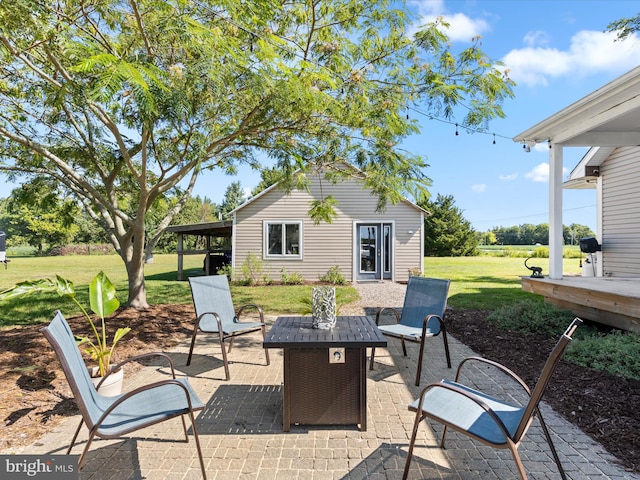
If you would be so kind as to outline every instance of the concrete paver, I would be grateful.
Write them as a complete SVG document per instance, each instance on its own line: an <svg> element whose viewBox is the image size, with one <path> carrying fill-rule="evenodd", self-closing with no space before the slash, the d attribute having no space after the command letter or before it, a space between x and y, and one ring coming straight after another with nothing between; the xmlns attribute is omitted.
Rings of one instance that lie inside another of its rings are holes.
<svg viewBox="0 0 640 480"><path fill-rule="evenodd" d="M226 382L217 344L200 339L190 366L185 368L188 339L170 354L179 373L188 377L207 407L196 418L210 480L285 480L289 479L308 480L394 480L402 477L414 416L406 407L422 390L413 385L418 345L408 344L409 357L403 358L399 342L389 338L389 349L376 349L376 369L368 372L368 430L362 433L355 426L335 427L295 425L289 433L282 433L282 397L283 361L281 351L272 350L271 366L265 366L260 334L238 337L229 356L231 380ZM80 478L96 480L115 479L143 479L160 480L201 478L193 437L185 444L179 418L139 431L124 440L94 440ZM423 422L419 431L410 474L411 479L519 479L510 452L495 450L449 431L445 451L438 447L442 429L440 425ZM542 410L569 478L574 480L593 479L640 480L640 476L627 472L599 445L543 403ZM560 479L559 474L538 424L535 420L520 450L529 479ZM422 388L431 382L453 377L459 360L474 353L467 347L450 336L453 369L447 369L442 342L439 338L429 342L423 370ZM79 420L76 415L20 453L64 453ZM490 369L475 366L467 380L477 387L493 389L507 395L518 396L517 387ZM154 378L167 378L166 368L150 364L125 381L128 390ZM85 428L73 453L80 453L87 438Z"/></svg>

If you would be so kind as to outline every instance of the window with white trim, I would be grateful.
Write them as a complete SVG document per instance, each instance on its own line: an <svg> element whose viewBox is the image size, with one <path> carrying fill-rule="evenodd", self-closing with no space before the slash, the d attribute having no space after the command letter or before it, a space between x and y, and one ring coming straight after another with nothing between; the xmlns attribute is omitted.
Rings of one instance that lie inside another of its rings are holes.
<svg viewBox="0 0 640 480"><path fill-rule="evenodd" d="M264 258L294 258L298 259L302 258L301 239L302 241L302 221L264 221Z"/></svg>

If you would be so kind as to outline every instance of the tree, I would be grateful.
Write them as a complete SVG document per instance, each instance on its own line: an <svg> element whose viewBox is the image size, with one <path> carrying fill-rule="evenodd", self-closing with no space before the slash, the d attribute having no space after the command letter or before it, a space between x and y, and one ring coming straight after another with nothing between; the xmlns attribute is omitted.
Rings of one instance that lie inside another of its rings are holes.
<svg viewBox="0 0 640 480"><path fill-rule="evenodd" d="M425 217L425 256L469 256L477 253L478 239L475 231L468 220L464 219L462 212L455 204L453 196L445 196L438 194L436 201L424 200L418 204L430 213Z"/></svg>
<svg viewBox="0 0 640 480"><path fill-rule="evenodd" d="M581 238L590 237L595 237L594 232L587 226L573 223L568 226L563 226L563 234L564 244L569 245L578 245Z"/></svg>
<svg viewBox="0 0 640 480"><path fill-rule="evenodd" d="M164 230L187 201L202 170L233 174L241 162L258 170L275 165L287 175L322 168L335 180L356 176L377 195L379 209L408 195L424 193L430 184L424 159L399 148L402 139L418 131L418 123L407 115L407 108L416 105L448 118L466 108L458 124L483 128L489 119L504 116L501 103L512 94L511 84L478 47L479 37L469 48L453 53L441 20L422 27L413 39L408 36L410 13L384 0L319 0L312 2L285 2L210 0L179 2L168 0L67 0L59 2L0 1L0 170L10 175L52 178L80 200L92 218L102 226L127 268L129 306L147 307L143 263ZM170 202L163 217L147 218L156 202ZM346 163L358 169L334 169Z"/></svg>
<svg viewBox="0 0 640 480"><path fill-rule="evenodd" d="M240 182L233 182L226 188L224 198L220 208L220 214L222 219L228 219L230 212L239 206L245 201L245 197Z"/></svg>
<svg viewBox="0 0 640 480"><path fill-rule="evenodd" d="M612 32L616 32L618 40L624 40L630 35L636 32L640 31L640 12L636 17L624 18L615 21L608 24L607 31Z"/></svg>
<svg viewBox="0 0 640 480"><path fill-rule="evenodd" d="M20 188L14 189L7 203L7 231L25 238L29 245L38 248L38 254L42 254L44 243L52 246L63 245L71 241L79 229L75 221L80 212L77 202L71 199L60 198L55 185L43 178L36 178L32 182L23 184Z"/></svg>

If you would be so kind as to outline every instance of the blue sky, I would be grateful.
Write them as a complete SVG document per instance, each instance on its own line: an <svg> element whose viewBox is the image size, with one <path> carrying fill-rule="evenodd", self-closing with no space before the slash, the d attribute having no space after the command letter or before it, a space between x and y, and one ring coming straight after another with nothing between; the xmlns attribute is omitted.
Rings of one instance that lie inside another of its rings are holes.
<svg viewBox="0 0 640 480"><path fill-rule="evenodd" d="M457 46L465 46L474 35L482 35L482 48L492 59L502 61L509 70L509 75L517 84L514 97L504 104L506 119L491 121L489 134L468 133L461 129L455 137L455 126L425 119L423 132L406 142L407 149L427 156L430 166L426 173L433 179L432 194L453 195L457 205L477 230L486 231L494 226L548 223L548 145L538 145L526 154L522 145L514 143L511 138L640 64L640 40L636 35L624 42L615 42L612 34L602 32L611 21L640 13L640 3L634 1L544 0L491 0L461 1L412 1L425 20L441 14L451 25L448 33ZM564 190L563 221L565 225L576 223L587 225L595 230L595 191ZM584 148L565 148L564 165L568 173L586 152ZM496 142L494 146L492 133L496 133Z"/></svg>
<svg viewBox="0 0 640 480"><path fill-rule="evenodd" d="M623 42L614 42L614 35L602 32L610 22L621 18L634 16L640 12L640 3L632 0L468 0L415 0L408 3L426 21L440 15L451 25L448 32L455 50L471 44L471 38L480 34L484 51L491 59L502 61L517 84L514 98L503 104L507 118L492 121L487 134L468 132L452 125L415 113L423 132L408 139L403 146L411 152L425 156L429 165L426 174L433 179L432 194L452 195L458 207L477 230L486 231L493 227L548 222L548 147L540 144L527 153L511 138L640 64L640 37L634 36ZM217 172L206 173L198 181L194 193L220 203L227 185L237 179L247 191L259 182L259 174L242 168L236 178ZM579 223L595 228L595 191L564 191L564 224ZM564 163L568 173L578 162L586 150L573 147L564 151ZM0 196L8 196L14 185L0 184Z"/></svg>

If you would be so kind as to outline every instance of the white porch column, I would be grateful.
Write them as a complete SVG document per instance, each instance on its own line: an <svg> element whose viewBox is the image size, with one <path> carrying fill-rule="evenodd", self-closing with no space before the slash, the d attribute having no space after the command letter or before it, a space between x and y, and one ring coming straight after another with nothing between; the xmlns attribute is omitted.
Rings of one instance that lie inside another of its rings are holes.
<svg viewBox="0 0 640 480"><path fill-rule="evenodd" d="M550 147L549 164L549 267L549 278L554 279L561 279L563 267L563 234L562 227L563 223L562 216L562 180L563 158L563 149L561 145L554 145Z"/></svg>

